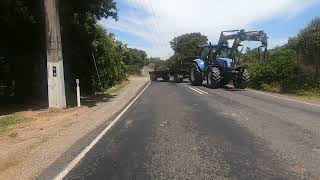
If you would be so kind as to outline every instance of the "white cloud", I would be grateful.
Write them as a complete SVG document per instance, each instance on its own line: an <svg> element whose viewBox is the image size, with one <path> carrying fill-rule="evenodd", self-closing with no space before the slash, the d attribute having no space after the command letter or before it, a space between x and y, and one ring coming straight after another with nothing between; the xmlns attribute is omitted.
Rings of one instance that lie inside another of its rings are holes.
<svg viewBox="0 0 320 180"><path fill-rule="evenodd" d="M289 37L287 38L269 38L268 43L269 49L271 49L277 46L280 46L286 44L288 41Z"/></svg>
<svg viewBox="0 0 320 180"><path fill-rule="evenodd" d="M194 32L200 32L208 37L211 42L217 42L219 35L222 30L233 29L247 28L251 30L255 28L251 24L275 18L279 18L288 19L293 17L320 0L229 0L141 0L121 0L131 9L125 12L120 9L119 18L118 22L108 19L100 22L108 28L115 29L124 32L129 33L153 45L149 47L136 47L146 50L149 56L159 56L165 58L169 56L172 52L169 45L169 41L174 37L183 33ZM288 38L271 39L269 45L274 46L283 44ZM154 18L150 2L156 15Z"/></svg>

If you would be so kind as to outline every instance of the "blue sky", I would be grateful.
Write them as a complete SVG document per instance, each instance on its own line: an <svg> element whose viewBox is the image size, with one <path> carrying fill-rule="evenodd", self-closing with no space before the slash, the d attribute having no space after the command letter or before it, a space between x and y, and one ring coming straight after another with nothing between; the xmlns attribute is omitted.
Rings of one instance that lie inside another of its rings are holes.
<svg viewBox="0 0 320 180"><path fill-rule="evenodd" d="M227 0L223 1L219 0L117 0L117 6L119 10L119 21L115 21L111 19L106 19L99 22L109 31L114 33L118 39L132 47L143 49L151 56L166 58L173 54L168 41L181 34L191 32L200 32L208 37L211 42L215 43L218 39L220 31L224 30L233 29L262 30L266 31L269 37L269 44L270 48L286 43L288 38L295 35L315 17L320 15L320 0Z"/></svg>

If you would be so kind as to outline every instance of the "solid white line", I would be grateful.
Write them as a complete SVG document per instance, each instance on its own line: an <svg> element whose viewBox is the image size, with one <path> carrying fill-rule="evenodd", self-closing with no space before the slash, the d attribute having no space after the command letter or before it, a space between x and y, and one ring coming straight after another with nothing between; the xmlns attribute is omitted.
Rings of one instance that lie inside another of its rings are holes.
<svg viewBox="0 0 320 180"><path fill-rule="evenodd" d="M257 94L260 94L269 96L281 99L290 101L295 102L296 102L312 106L320 107L320 104L315 104L302 101L292 99L288 98L282 97L279 96L266 93L253 90L250 90L253 92Z"/></svg>
<svg viewBox="0 0 320 180"><path fill-rule="evenodd" d="M209 94L209 93L205 91L195 87L192 87L195 89L205 94Z"/></svg>
<svg viewBox="0 0 320 180"><path fill-rule="evenodd" d="M70 162L64 170L53 179L55 180L61 180L73 169L88 152L94 147L97 143L111 128L122 116L133 104L141 95L147 88L149 86L150 82L149 82L143 90L132 100L130 104L128 104L126 108L107 126L89 145L74 159Z"/></svg>
<svg viewBox="0 0 320 180"><path fill-rule="evenodd" d="M202 92L195 89L191 87L189 87L190 89L202 95L203 94L205 93L202 93Z"/></svg>

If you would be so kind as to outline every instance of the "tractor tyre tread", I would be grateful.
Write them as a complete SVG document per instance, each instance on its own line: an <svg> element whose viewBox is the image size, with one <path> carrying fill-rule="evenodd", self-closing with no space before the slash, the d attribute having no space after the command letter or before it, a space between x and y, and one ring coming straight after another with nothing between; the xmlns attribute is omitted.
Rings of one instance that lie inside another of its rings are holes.
<svg viewBox="0 0 320 180"><path fill-rule="evenodd" d="M219 69L216 67L212 67L212 69L211 67L207 76L207 79L208 87L216 89L216 88L220 87L222 79L221 73Z"/></svg>
<svg viewBox="0 0 320 180"><path fill-rule="evenodd" d="M240 74L236 80L234 82L234 87L238 89L243 89L247 88L248 84L250 80L250 75L249 73L245 68Z"/></svg>

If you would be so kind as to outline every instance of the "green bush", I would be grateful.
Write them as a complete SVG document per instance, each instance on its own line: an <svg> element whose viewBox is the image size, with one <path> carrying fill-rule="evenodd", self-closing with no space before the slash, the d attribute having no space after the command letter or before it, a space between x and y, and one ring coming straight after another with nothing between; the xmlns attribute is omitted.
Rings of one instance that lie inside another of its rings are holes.
<svg viewBox="0 0 320 180"><path fill-rule="evenodd" d="M269 52L269 57L268 61L262 62L257 62L249 65L248 67L251 74L251 87L259 89L264 89L263 86L270 85L274 85L276 84L280 85L280 91L286 91L293 88L291 86L296 84L299 77L299 70L298 65L296 59L296 55L295 51L290 49L284 48L278 48Z"/></svg>
<svg viewBox="0 0 320 180"><path fill-rule="evenodd" d="M103 91L112 86L122 81L125 77L125 73L126 67L122 59L126 50L126 46L119 42L115 40L114 36L110 34L107 34L103 28L98 26L96 30L97 30L97 35L95 43L95 54L98 73L99 73L100 81L99 80L97 73L92 73L92 80L93 86L95 91Z"/></svg>

